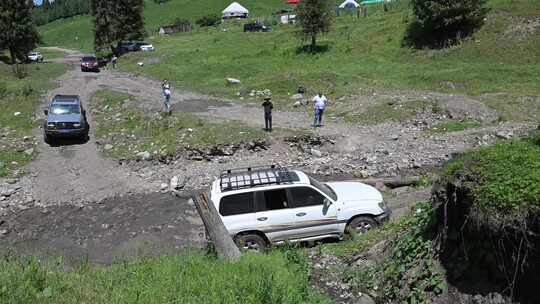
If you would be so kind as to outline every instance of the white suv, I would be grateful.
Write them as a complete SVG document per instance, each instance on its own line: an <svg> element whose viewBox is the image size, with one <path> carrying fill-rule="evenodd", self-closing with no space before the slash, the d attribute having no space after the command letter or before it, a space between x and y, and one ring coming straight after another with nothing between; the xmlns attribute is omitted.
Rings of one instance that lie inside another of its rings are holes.
<svg viewBox="0 0 540 304"><path fill-rule="evenodd" d="M43 62L43 57L41 53L39 52L31 52L27 55L27 59L30 61L35 62Z"/></svg>
<svg viewBox="0 0 540 304"><path fill-rule="evenodd" d="M219 213L224 224L230 234L241 249L257 251L262 251L271 244L279 244L285 242L310 241L333 237L341 239L346 232L364 233L389 218L390 212L386 205L380 192L371 186L356 182L342 182L322 183L297 170L289 170L273 166L265 167L238 169L224 171L212 185L211 199Z"/></svg>

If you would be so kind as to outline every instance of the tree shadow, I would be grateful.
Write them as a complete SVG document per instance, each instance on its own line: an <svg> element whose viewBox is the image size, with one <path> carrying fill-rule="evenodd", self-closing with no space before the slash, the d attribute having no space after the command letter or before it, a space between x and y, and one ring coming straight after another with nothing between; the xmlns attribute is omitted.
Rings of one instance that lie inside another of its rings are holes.
<svg viewBox="0 0 540 304"><path fill-rule="evenodd" d="M300 46L296 49L296 53L297 55L304 54L319 54L328 52L330 50L330 46L327 44L323 44L325 45L314 45L316 46L306 45Z"/></svg>
<svg viewBox="0 0 540 304"><path fill-rule="evenodd" d="M402 41L402 46L407 47L412 47L416 49L441 49L451 47L460 43L464 39L470 37L474 32L478 25L468 24L463 24L458 27L450 27L443 30L422 24L418 21L414 21L408 26Z"/></svg>

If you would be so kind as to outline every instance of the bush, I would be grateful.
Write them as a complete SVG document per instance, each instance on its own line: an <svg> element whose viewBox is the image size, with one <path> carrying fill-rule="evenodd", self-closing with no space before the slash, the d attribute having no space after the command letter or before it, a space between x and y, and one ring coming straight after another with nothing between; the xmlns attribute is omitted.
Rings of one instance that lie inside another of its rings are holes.
<svg viewBox="0 0 540 304"><path fill-rule="evenodd" d="M416 47L445 47L454 44L463 38L470 35L478 28L483 25L484 19L488 11L485 5L487 0L412 0L412 5L416 20L409 27L404 40L404 44Z"/></svg>
<svg viewBox="0 0 540 304"><path fill-rule="evenodd" d="M219 24L221 20L221 19L219 16L215 15L208 15L202 17L196 21L196 24L200 26L200 27L215 26Z"/></svg>

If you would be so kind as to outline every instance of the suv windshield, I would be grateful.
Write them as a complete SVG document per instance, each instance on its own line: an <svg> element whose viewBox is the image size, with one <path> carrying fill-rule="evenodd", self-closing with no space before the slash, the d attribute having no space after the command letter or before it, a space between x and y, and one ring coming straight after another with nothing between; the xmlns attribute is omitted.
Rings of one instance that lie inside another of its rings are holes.
<svg viewBox="0 0 540 304"><path fill-rule="evenodd" d="M95 57L84 57L83 56L82 61L87 61L85 62L92 61L97 61L97 58Z"/></svg>
<svg viewBox="0 0 540 304"><path fill-rule="evenodd" d="M80 114L80 109L78 105L76 104L55 104L51 106L51 110L50 111L51 113L56 115L69 114Z"/></svg>
<svg viewBox="0 0 540 304"><path fill-rule="evenodd" d="M325 184L318 181L310 177L309 176L310 184L318 189L324 193L328 196L332 198L334 201L337 200L337 196L335 192L330 187Z"/></svg>

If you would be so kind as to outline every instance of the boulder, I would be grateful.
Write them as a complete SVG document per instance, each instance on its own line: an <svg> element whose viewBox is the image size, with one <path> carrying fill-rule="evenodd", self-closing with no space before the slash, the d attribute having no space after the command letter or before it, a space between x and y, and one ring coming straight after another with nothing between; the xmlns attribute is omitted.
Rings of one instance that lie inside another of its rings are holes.
<svg viewBox="0 0 540 304"><path fill-rule="evenodd" d="M106 144L104 147L104 149L108 151L109 150L113 149L114 146L110 144Z"/></svg>
<svg viewBox="0 0 540 304"><path fill-rule="evenodd" d="M298 93L293 95L289 98L293 100L298 100L296 101L304 99L304 95L302 94Z"/></svg>
<svg viewBox="0 0 540 304"><path fill-rule="evenodd" d="M242 82L238 79L232 78L226 78L227 84L232 85L236 85L241 83Z"/></svg>
<svg viewBox="0 0 540 304"><path fill-rule="evenodd" d="M317 157L322 157L322 152L318 150L311 148L310 150L310 154Z"/></svg>
<svg viewBox="0 0 540 304"><path fill-rule="evenodd" d="M147 161L151 159L152 156L151 155L148 151L142 151L144 152L139 152L136 154L137 158L139 158L141 160Z"/></svg>

